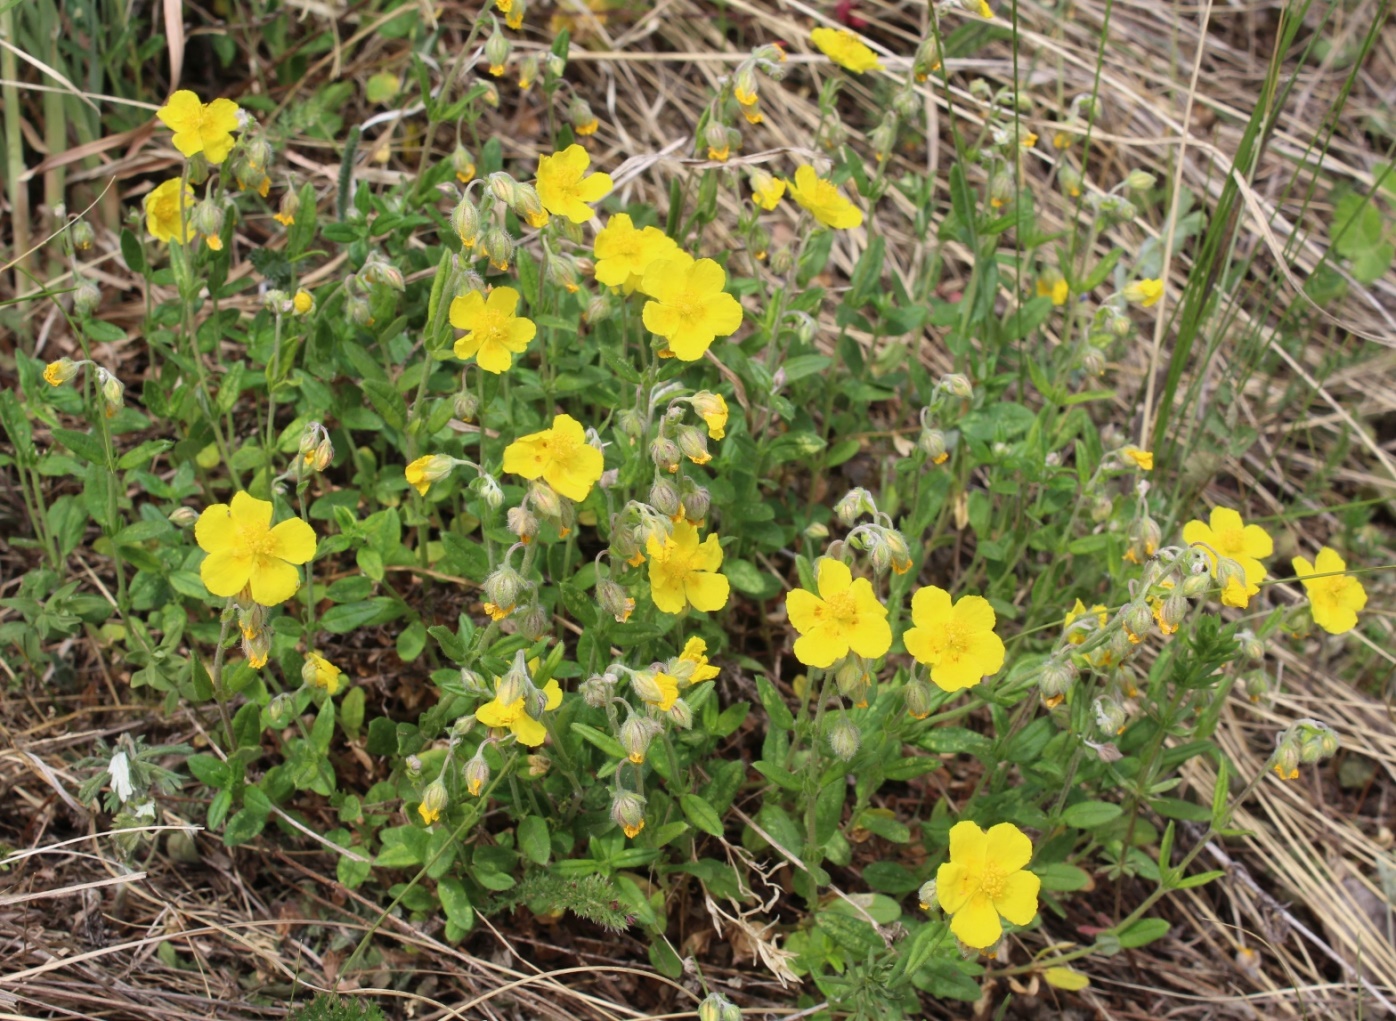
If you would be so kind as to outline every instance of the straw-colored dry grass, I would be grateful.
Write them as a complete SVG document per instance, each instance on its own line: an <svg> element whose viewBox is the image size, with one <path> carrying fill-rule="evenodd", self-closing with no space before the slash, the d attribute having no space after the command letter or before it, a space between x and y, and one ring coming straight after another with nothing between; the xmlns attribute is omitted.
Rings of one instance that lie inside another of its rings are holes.
<svg viewBox="0 0 1396 1021"><path fill-rule="evenodd" d="M172 811L137 873L118 864L98 818L71 798L80 780L67 769L98 738L152 727L147 707L122 704L123 670L80 641L60 654L93 682L66 715L47 719L13 670L3 706L0 836L13 850L0 883L0 1018L277 1018L312 989L364 989L401 1018L642 1018L691 1015L700 994L691 976L676 984L655 976L637 939L519 917L494 917L465 950L444 943L438 926L386 920L366 972L344 976L339 968L376 908L334 882L333 859L312 841L268 834L258 845L230 853L206 833L186 839ZM1238 818L1247 835L1210 846L1200 860L1228 877L1160 905L1175 927L1165 943L1084 965L1095 984L1066 1013L1048 988L1016 988L1013 1018L1371 1018L1396 1008L1396 862L1391 817L1396 765L1396 722L1386 698L1394 657L1383 647L1344 652L1335 644L1318 660L1288 656L1273 702L1256 706L1235 695L1217 739L1244 773L1263 769L1275 730L1296 717L1319 716L1339 730L1347 757L1290 785L1262 782ZM1330 123L1354 40L1389 13L1389 0L1359 0L1321 29L1331 44L1323 61L1300 72L1255 172L1244 179L1236 251L1258 255L1226 304L1213 357L1195 356L1187 371L1206 403L1221 382L1240 381L1234 419L1261 434L1241 463L1206 463L1195 478L1223 493L1302 495L1317 471L1345 498L1389 497L1396 484L1389 413L1396 409L1396 278L1353 289L1341 306L1307 310L1304 345L1270 345L1285 367L1265 376L1235 362L1240 340L1296 328L1279 319L1328 245L1329 194L1339 182L1367 190L1380 154L1363 126L1396 105L1396 34L1386 28L1336 123ZM1098 72L1106 113L1093 139L1092 179L1109 182L1140 166L1196 193L1204 209L1220 194L1272 49L1283 3L1156 5L1079 0L1062 9L1020 2L1017 74L1035 103L1028 126L1050 131L1072 96L1090 90ZM672 176L695 178L710 165L690 157L692 127L718 78L743 54L722 37L709 0L658 0L648 12L593 19L576 0L561 0L578 17L573 69L605 122L595 162L612 168L623 193L662 201ZM699 903L682 912L683 953L704 959L704 975L744 1006L772 1016L799 1017L796 998L761 961L761 926L779 911L733 921L715 938L712 912ZM310 28L337 22L339 44L297 88L273 94L284 107L332 75L357 77L405 63L404 44L373 35L379 15L295 0ZM1170 348L1169 308L1191 269L1187 251L1172 251L1167 274L1173 290L1148 341L1117 367L1117 421L1132 434L1148 428ZM818 116L811 79L795 74L789 86L762 90L766 123L749 131L739 163L768 161L781 150L806 154ZM728 0L722 6L750 45L779 38L793 43L792 62L816 78L826 65L801 55L810 26L832 22L832 6L790 0ZM84 148L105 162L69 176L101 187L175 164L147 132ZM854 8L898 68L919 39L923 3L867 0ZM956 116L973 124L977 103L965 86L973 74L1003 85L1015 74L1010 48L997 44L949 63ZM932 241L911 236L905 200L890 197L878 217L891 271L910 279L929 256ZM944 176L951 159L944 95L925 89L930 147L896 156L898 168ZM85 260L92 275L127 301L104 315L139 317L143 301L109 248ZM535 110L506 106L491 126L512 156L533 152L540 125ZM337 153L308 141L286 153L292 167L328 192L339 170ZM1065 923L1050 918L1009 961L1100 921L1084 894ZM859 82L845 92L850 127L872 126L871 92ZM363 149L407 144L409 118L371 128ZM1074 209L1049 185L1036 190L1047 221L1065 225ZM1102 244L1136 246L1159 229L1159 210ZM165 722L157 738L200 742L200 723L188 715ZM437 13L448 46L475 6L444 5ZM62 328L48 309L32 307L41 353ZM862 242L857 233L840 242L832 266L849 273ZM408 165L359 164L361 178L390 184ZM928 334L914 354L942 372L950 366ZM1323 540L1333 523L1322 513L1303 519L1307 539ZM928 1017L990 1016L966 1005L945 1005ZM1344 434L1352 443L1341 465L1321 460ZM1384 617L1388 587L1373 579L1372 611ZM2 591L14 584L21 559L5 554ZM1208 767L1194 763L1187 781L1210 791ZM1054 170L1036 153L1028 170L1045 183ZM1012 987L1001 981L985 1012ZM1202 416L1176 420L1185 434Z"/></svg>

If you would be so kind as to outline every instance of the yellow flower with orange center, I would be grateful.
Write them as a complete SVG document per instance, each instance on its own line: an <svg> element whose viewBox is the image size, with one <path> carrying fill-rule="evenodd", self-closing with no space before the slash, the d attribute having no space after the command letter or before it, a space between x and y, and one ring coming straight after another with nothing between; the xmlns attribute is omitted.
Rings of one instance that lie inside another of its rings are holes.
<svg viewBox="0 0 1396 1021"><path fill-rule="evenodd" d="M833 183L820 177L812 167L806 165L797 168L793 182L789 186L789 194L799 205L811 213L820 224L836 229L853 229L863 224L863 214L851 201L844 197Z"/></svg>
<svg viewBox="0 0 1396 1021"><path fill-rule="evenodd" d="M1347 564L1337 552L1325 546L1318 553L1313 563L1302 557L1293 557L1292 566L1301 581L1309 598L1311 613L1316 624L1329 633L1340 634L1353 630L1357 623L1357 612L1366 607L1367 593L1358 579L1345 573ZM1327 577L1312 577L1315 575L1330 575Z"/></svg>
<svg viewBox="0 0 1396 1021"><path fill-rule="evenodd" d="M1209 523L1193 520L1184 525L1183 538L1188 545L1201 545L1211 562L1213 578L1217 576L1217 557L1224 557L1237 563L1244 573L1244 583L1234 577L1229 580L1221 598L1223 605L1246 608L1250 597L1258 593L1260 583L1267 575L1267 570L1260 560L1273 554L1273 540L1263 529L1256 525L1246 525L1239 513L1230 508L1216 507L1211 512Z"/></svg>
<svg viewBox="0 0 1396 1021"><path fill-rule="evenodd" d="M551 214L565 217L573 223L580 224L590 221L595 214L589 203L598 202L612 191L613 183L611 177L604 173L584 174L590 163L590 156L584 148L574 143L561 152L539 158L536 187L542 206Z"/></svg>
<svg viewBox="0 0 1396 1021"><path fill-rule="evenodd" d="M506 447L503 460L503 471L531 480L541 478L558 494L576 502L584 501L604 470L604 458L601 452L587 442L585 431L579 422L565 414L558 414L551 427L519 438Z"/></svg>
<svg viewBox="0 0 1396 1021"><path fill-rule="evenodd" d="M1008 823L997 824L986 832L972 821L961 821L951 828L949 835L949 860L938 868L936 879L936 896L942 909L951 916L951 932L965 945L978 949L993 947L1003 935L1002 917L1015 925L1028 925L1037 914L1040 878L1025 868L1033 856L1031 840L1017 827Z"/></svg>
<svg viewBox="0 0 1396 1021"><path fill-rule="evenodd" d="M821 668L828 667L851 651L867 659L875 659L885 654L891 645L892 635L887 619L887 609L877 598L867 578L853 579L849 567L839 560L823 556L817 563L815 569L817 595L802 588L787 593L786 606L790 622L800 635L794 645L795 656L804 665Z"/></svg>
<svg viewBox="0 0 1396 1021"><path fill-rule="evenodd" d="M199 545L208 555L201 564L200 575L209 592L218 597L232 597L249 589L252 600L264 606L274 606L294 596L299 587L300 576L296 566L310 561L316 553L316 539L312 527L299 518L291 518L272 527L273 505L242 491L234 495L230 504L212 504L202 512L195 526L195 536Z"/></svg>
<svg viewBox="0 0 1396 1021"><path fill-rule="evenodd" d="M536 334L536 325L532 320L515 314L520 296L518 291L510 287L497 287L485 298L476 290L452 300L449 315L452 326L468 332L454 343L454 354L463 360L474 357L481 370L495 374L503 373L511 367L514 354L522 353Z"/></svg>
<svg viewBox="0 0 1396 1021"><path fill-rule="evenodd" d="M738 300L725 291L726 275L722 267L711 259L696 260L681 251L672 256L655 262L646 269L640 288L652 298L642 308L642 320L647 329L666 340L669 348L681 361L694 361L701 358L715 339L734 333L742 325L743 311Z"/></svg>
<svg viewBox="0 0 1396 1021"><path fill-rule="evenodd" d="M931 667L930 679L943 690L950 692L973 686L1001 669L1005 656L1005 645L994 631L996 616L992 607L984 597L970 595L953 602L949 593L939 587L929 586L916 591L912 601L911 614L914 625L903 636L906 649L918 661Z"/></svg>
<svg viewBox="0 0 1396 1021"><path fill-rule="evenodd" d="M696 527L686 521L676 522L670 535L662 540L652 534L646 541L652 600L662 612L677 614L690 606L703 612L713 612L725 606L731 593L728 578L718 572L723 560L723 553L717 534L710 534L700 543Z"/></svg>

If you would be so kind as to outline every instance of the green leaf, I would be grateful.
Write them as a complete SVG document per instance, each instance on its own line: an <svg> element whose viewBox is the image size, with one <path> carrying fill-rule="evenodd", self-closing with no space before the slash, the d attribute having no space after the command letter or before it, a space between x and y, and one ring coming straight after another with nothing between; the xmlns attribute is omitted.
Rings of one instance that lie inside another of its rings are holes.
<svg viewBox="0 0 1396 1021"><path fill-rule="evenodd" d="M1221 870L1211 870L1187 876L1179 880L1176 885L1176 889L1190 889L1202 886L1224 876L1225 872Z"/></svg>
<svg viewBox="0 0 1396 1021"><path fill-rule="evenodd" d="M205 754L193 754L186 761L191 775L207 786L215 789L227 787L231 780L231 772L227 763L213 755Z"/></svg>
<svg viewBox="0 0 1396 1021"><path fill-rule="evenodd" d="M731 559L724 562L721 573L727 577L733 587L745 594L757 599L768 599L780 590L781 585L778 579L747 561L738 559Z"/></svg>
<svg viewBox="0 0 1396 1021"><path fill-rule="evenodd" d="M437 891L444 912L448 920L466 931L472 928L475 920L473 906L464 885L458 878L443 878L438 883Z"/></svg>
<svg viewBox="0 0 1396 1021"><path fill-rule="evenodd" d="M1032 871L1037 874L1041 882L1042 889L1060 892L1070 892L1085 889L1091 885L1091 876L1081 868L1065 863L1053 863L1035 867Z"/></svg>
<svg viewBox="0 0 1396 1021"><path fill-rule="evenodd" d="M612 736L586 724L574 722L570 725L572 730L607 755L618 760L623 760L627 758L627 753L622 745Z"/></svg>
<svg viewBox="0 0 1396 1021"><path fill-rule="evenodd" d="M228 847L239 846L255 838L264 829L267 816L246 807L236 813L229 819L223 835L223 843Z"/></svg>
<svg viewBox="0 0 1396 1021"><path fill-rule="evenodd" d="M681 796L680 803L685 816L695 828L716 837L722 837L724 830L721 818L703 797L690 793Z"/></svg>
<svg viewBox="0 0 1396 1021"><path fill-rule="evenodd" d="M1094 829L1113 821L1123 813L1119 805L1101 801L1084 801L1069 806L1062 812L1062 823L1080 829Z"/></svg>
<svg viewBox="0 0 1396 1021"><path fill-rule="evenodd" d="M381 615L383 608L378 600L366 600L360 602L334 606L327 610L319 623L322 628L334 634L344 634L366 625Z"/></svg>
<svg viewBox="0 0 1396 1021"><path fill-rule="evenodd" d="M794 730L794 717L775 686L768 677L761 675L756 678L758 694L772 725L782 730Z"/></svg>
<svg viewBox="0 0 1396 1021"><path fill-rule="evenodd" d="M120 237L120 247L123 259L130 270L138 276L145 276L147 272L147 266L142 247L139 240L131 230L123 227Z"/></svg>
<svg viewBox="0 0 1396 1021"><path fill-rule="evenodd" d="M362 687L352 687L342 700L339 713L340 725L345 734L351 738L356 738L363 722L366 695Z"/></svg>
<svg viewBox="0 0 1396 1021"><path fill-rule="evenodd" d="M1118 935L1119 941L1122 948L1131 949L1144 946L1166 936L1171 926L1166 920L1158 918L1144 918L1134 923Z"/></svg>
<svg viewBox="0 0 1396 1021"><path fill-rule="evenodd" d="M548 863L551 853L551 843L547 822L539 816L527 816L517 826L517 835L519 848L526 857L538 865L543 866Z"/></svg>

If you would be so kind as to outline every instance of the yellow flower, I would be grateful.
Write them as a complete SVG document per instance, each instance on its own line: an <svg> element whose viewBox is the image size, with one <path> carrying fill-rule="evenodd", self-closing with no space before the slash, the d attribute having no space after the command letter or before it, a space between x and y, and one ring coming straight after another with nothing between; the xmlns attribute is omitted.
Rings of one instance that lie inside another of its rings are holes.
<svg viewBox="0 0 1396 1021"><path fill-rule="evenodd" d="M1005 655L1004 643L993 631L997 618L990 603L981 596L965 596L953 603L948 592L938 587L930 586L918 590L912 598L911 614L914 625L903 636L906 649L918 661L931 667L931 681L944 690L950 692L973 686L1002 668Z"/></svg>
<svg viewBox="0 0 1396 1021"><path fill-rule="evenodd" d="M231 504L212 504L202 512L195 526L197 543L208 555L202 563L200 573L204 584L213 595L226 598L237 595L250 586L251 599L264 606L278 605L296 594L300 579L296 566L310 561L316 553L316 539L312 527L299 518L291 518L272 527L273 504L240 491L233 496Z"/></svg>
<svg viewBox="0 0 1396 1021"><path fill-rule="evenodd" d="M678 697L679 685L677 678L662 671L656 671L652 673L647 672L641 675L638 692L642 701L662 712L667 712L672 708Z"/></svg>
<svg viewBox="0 0 1396 1021"><path fill-rule="evenodd" d="M689 400L691 407L705 421L710 439L719 440L725 437L725 428L729 415L728 407L724 397L720 394L704 390L696 393Z"/></svg>
<svg viewBox="0 0 1396 1021"><path fill-rule="evenodd" d="M483 608L493 621L498 621L504 619L515 609L513 604L507 607L501 607L491 602L487 601L483 603Z"/></svg>
<svg viewBox="0 0 1396 1021"><path fill-rule="evenodd" d="M673 256L654 262L644 272L641 289L652 298L642 308L642 320L647 329L668 341L668 348L682 361L698 361L717 337L730 335L742 325L743 312L740 303L724 290L726 279L724 268L711 259L694 260L685 253L677 252Z"/></svg>
<svg viewBox="0 0 1396 1021"><path fill-rule="evenodd" d="M80 364L66 357L63 357L55 361L48 363L43 373L43 377L47 383L54 387L60 386L73 378L79 372Z"/></svg>
<svg viewBox="0 0 1396 1021"><path fill-rule="evenodd" d="M418 810L425 825L431 825L435 823L449 803L449 795L442 781L439 777L426 787Z"/></svg>
<svg viewBox="0 0 1396 1021"><path fill-rule="evenodd" d="M580 136L589 136L595 134L599 128L599 120L593 116L591 119L574 127L575 133Z"/></svg>
<svg viewBox="0 0 1396 1021"><path fill-rule="evenodd" d="M429 455L418 458L407 465L404 471L406 480L424 497L427 493L431 484L445 478L453 469L456 463L455 459L445 455Z"/></svg>
<svg viewBox="0 0 1396 1021"><path fill-rule="evenodd" d="M881 69L876 54L855 35L845 30L825 27L817 27L811 33L811 41L827 56L836 63L850 72L857 73Z"/></svg>
<svg viewBox="0 0 1396 1021"><path fill-rule="evenodd" d="M1050 296L1053 306L1063 306L1069 294L1069 285L1059 272L1047 271L1038 280L1036 284L1036 291L1039 296Z"/></svg>
<svg viewBox="0 0 1396 1021"><path fill-rule="evenodd" d="M314 309L314 298L310 293L304 290L298 290L295 294L292 300L293 313L299 316L307 314Z"/></svg>
<svg viewBox="0 0 1396 1021"><path fill-rule="evenodd" d="M555 417L552 427L517 439L505 448L502 470L531 480L542 477L552 489L562 496L577 502L584 500L603 472L604 460L602 453L587 443L585 432L580 423L565 413Z"/></svg>
<svg viewBox="0 0 1396 1021"><path fill-rule="evenodd" d="M596 203L612 191L612 180L608 174L599 173L583 176L590 163L590 156L584 148L575 143L561 152L539 158L536 188L543 207L551 214L562 216L578 225L591 221L595 213L588 203Z"/></svg>
<svg viewBox="0 0 1396 1021"><path fill-rule="evenodd" d="M700 544L696 527L686 521L678 521L667 538L661 539L651 534L646 541L646 552L650 559L649 570L652 598L656 606L663 612L677 614L690 605L700 611L713 612L726 605L730 592L729 579L717 572L723 560L723 552L716 534L710 534Z"/></svg>
<svg viewBox="0 0 1396 1021"><path fill-rule="evenodd" d="M163 182L144 197L147 230L156 240L167 243L174 239L186 244L195 232L188 220L188 216L192 211L195 195L192 189L186 184L183 191L185 219L181 232L181 178L172 178Z"/></svg>
<svg viewBox="0 0 1396 1021"><path fill-rule="evenodd" d="M1273 555L1272 538L1258 525L1245 525L1239 513L1229 508L1217 507L1212 510L1209 524L1194 519L1183 526L1183 540L1190 545L1201 543L1212 564L1212 576L1217 577L1217 555L1237 562L1244 572L1244 585L1236 578L1231 578L1220 599L1224 605L1245 609L1250 597L1258 593L1260 583L1268 574L1260 559Z"/></svg>
<svg viewBox="0 0 1396 1021"><path fill-rule="evenodd" d="M209 163L218 165L226 158L235 143L231 133L239 128L237 103L223 97L203 105L193 91L179 89L157 112L157 118L174 132L172 141L181 154L187 158L202 152Z"/></svg>
<svg viewBox="0 0 1396 1021"><path fill-rule="evenodd" d="M678 245L660 229L652 226L636 229L630 215L619 213L610 217L605 227L596 236L594 247L595 266L594 271L597 282L607 286L624 287L628 293L638 287L646 269L655 262L678 252Z"/></svg>
<svg viewBox="0 0 1396 1021"><path fill-rule="evenodd" d="M480 369L498 375L511 367L513 354L523 352L537 331L533 320L515 315L520 293L511 287L496 287L485 299L477 290L453 299L449 313L452 326L469 331L454 343L454 354L463 360L475 357Z"/></svg>
<svg viewBox="0 0 1396 1021"><path fill-rule="evenodd" d="M752 188L752 193L753 202L759 207L765 210L770 211L775 209L786 190L786 183L766 172L761 170L754 170L750 176L749 182Z"/></svg>
<svg viewBox="0 0 1396 1021"><path fill-rule="evenodd" d="M302 677L306 682L322 688L331 696L335 695L339 690L342 671L328 660L316 653L312 652L307 655L306 663L302 670Z"/></svg>
<svg viewBox="0 0 1396 1021"><path fill-rule="evenodd" d="M719 668L710 665L706 656L706 643L702 638L695 636L688 639L678 659L693 663L692 671L686 683L691 686L708 681L718 676L720 672Z"/></svg>
<svg viewBox="0 0 1396 1021"><path fill-rule="evenodd" d="M1126 446L1120 452L1122 457L1144 471L1151 471L1154 466L1154 458L1153 453L1134 446Z"/></svg>
<svg viewBox="0 0 1396 1021"><path fill-rule="evenodd" d="M815 571L818 595L801 588L787 593L786 606L790 622L800 634L794 645L794 652L798 660L807 666L825 668L852 651L865 658L874 659L887 653L892 639L886 608L879 602L867 578L852 579L850 568L840 560L824 557L817 562Z"/></svg>
<svg viewBox="0 0 1396 1021"><path fill-rule="evenodd" d="M979 0L979 12L980 16L986 19L994 19L994 12L986 0Z"/></svg>
<svg viewBox="0 0 1396 1021"><path fill-rule="evenodd" d="M863 214L853 203L842 195L834 184L818 176L813 168L806 165L796 169L794 181L790 185L790 196L801 206L812 214L820 224L836 229L851 229L860 226L863 221Z"/></svg>
<svg viewBox="0 0 1396 1021"><path fill-rule="evenodd" d="M1123 294L1127 301L1145 308L1155 305L1161 299L1164 289L1162 279L1145 279L1132 282L1125 287Z"/></svg>
<svg viewBox="0 0 1396 1021"><path fill-rule="evenodd" d="M498 697L476 709L475 719L486 726L512 731L519 742L530 747L537 747L543 743L547 735L546 729L542 723L528 715L525 709L525 698L521 696L507 705L501 703ZM560 705L562 698L561 689L555 679L550 679L541 689L546 697L546 710L554 710ZM496 691L500 681L496 677Z"/></svg>
<svg viewBox="0 0 1396 1021"><path fill-rule="evenodd" d="M725 162L730 158L731 150L730 145L725 144L719 147L709 146L707 151L708 159L717 162Z"/></svg>
<svg viewBox="0 0 1396 1021"><path fill-rule="evenodd" d="M1001 916L1014 925L1028 925L1037 913L1040 880L1034 873L1024 870L1032 855L1032 842L1019 828L1009 823L996 824L986 832L973 822L963 820L951 828L949 835L949 860L938 868L936 882L936 895L942 909L952 916L951 931L962 943L977 949L992 947L1002 936Z"/></svg>
<svg viewBox="0 0 1396 1021"><path fill-rule="evenodd" d="M1352 630L1357 625L1357 612L1365 607L1367 600L1365 589L1356 577L1337 573L1346 571L1346 563L1337 552L1326 546L1320 550L1312 564L1305 557L1293 557L1292 564L1295 572L1303 584L1310 601L1311 612L1315 623L1329 633L1341 634ZM1328 574L1332 576L1309 579L1313 574Z"/></svg>
<svg viewBox="0 0 1396 1021"><path fill-rule="evenodd" d="M1096 604L1088 610L1078 597L1073 607L1065 616L1064 627L1069 629L1073 622L1089 614L1096 615L1098 627L1103 628L1108 623L1109 612L1107 607L1102 604ZM1069 631L1067 639L1070 644L1077 645L1083 644L1090 635L1090 631L1079 628Z"/></svg>

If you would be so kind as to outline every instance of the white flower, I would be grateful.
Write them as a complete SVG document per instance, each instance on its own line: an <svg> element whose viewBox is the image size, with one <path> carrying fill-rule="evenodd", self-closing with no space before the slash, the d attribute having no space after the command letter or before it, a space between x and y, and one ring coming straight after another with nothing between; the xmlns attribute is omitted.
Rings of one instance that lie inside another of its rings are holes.
<svg viewBox="0 0 1396 1021"><path fill-rule="evenodd" d="M119 751L112 757L107 768L112 788L121 803L125 803L133 795L133 788L130 778L130 772L128 759L125 753Z"/></svg>

